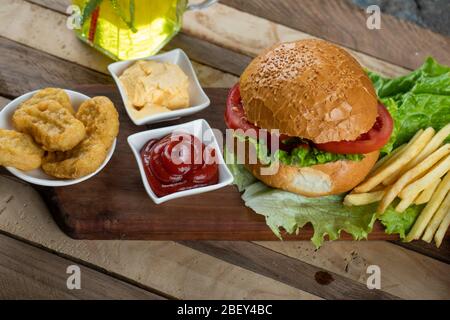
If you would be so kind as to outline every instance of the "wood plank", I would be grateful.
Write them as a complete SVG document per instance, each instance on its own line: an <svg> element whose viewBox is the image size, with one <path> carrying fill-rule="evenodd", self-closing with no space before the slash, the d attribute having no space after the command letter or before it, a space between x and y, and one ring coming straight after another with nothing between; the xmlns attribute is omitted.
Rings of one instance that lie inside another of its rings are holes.
<svg viewBox="0 0 450 320"><path fill-rule="evenodd" d="M281 42L312 38L309 34L270 21L235 9L219 3L203 11L187 12L184 17L183 32L187 34L213 43L226 48L252 56L256 55L266 48L276 43ZM406 73L406 69L381 60L365 54L347 48L363 66L386 76L394 77Z"/></svg>
<svg viewBox="0 0 450 320"><path fill-rule="evenodd" d="M356 245L361 245L358 256L351 259L347 260L353 250L355 243L348 243L338 242L325 245L338 248L325 251L319 250L319 254L315 255L312 259L307 254L315 251L309 242L300 242L291 243L283 242L275 243L268 243L270 248L282 252L294 250L299 246L303 246L299 253L307 253L306 256L300 255L294 257L300 260L315 264L318 268L322 267L337 273L344 269L343 263L348 262L350 265L350 272L342 272L342 276L364 283L366 278L364 268L367 267L367 263L362 264L361 261L374 261L377 265L379 261L383 261L383 287L390 293L395 292L399 292L401 297L413 298L436 297L446 297L444 293L448 293L442 280L442 275L446 274L447 270L440 264L435 265L431 259L430 267L425 269L421 261L420 256L413 253L401 253L400 250L393 245L388 243L377 243L375 246L370 243L364 242L357 242ZM412 259L415 264L409 268L412 272L406 273L398 270L409 264ZM434 286L429 286L430 280L424 281L424 278L415 276L416 274L427 272L427 279L432 279ZM267 264L278 259L269 253L264 256ZM280 274L289 273L289 270L280 269ZM401 257L395 261L392 261L391 256ZM240 266L244 268L250 267L244 264ZM242 254L251 254L244 251ZM408 283L408 286L404 286L403 283ZM222 258L226 260L226 255ZM240 243L236 243L238 247Z"/></svg>
<svg viewBox="0 0 450 320"><path fill-rule="evenodd" d="M428 257L422 254L401 248L391 243L378 241L356 241L352 242L339 241L325 243L319 250L315 250L314 246L306 242L285 243L277 242L257 242L257 244L286 256L290 257L354 280L365 284L368 276L367 267L371 265L379 265L381 272L381 290L405 299L450 299L450 279L448 275L450 271L450 265ZM442 255L449 255L449 251L443 250Z"/></svg>
<svg viewBox="0 0 450 320"><path fill-rule="evenodd" d="M262 274L303 290L307 291L326 299L365 299L390 300L399 298L379 290L369 290L366 285L351 280L338 274L321 269L301 261L264 248L252 243L246 242L236 242L232 243L228 242L196 241L183 241L182 243L187 246L237 265L241 265L257 273ZM325 283L319 278L324 278Z"/></svg>
<svg viewBox="0 0 450 320"><path fill-rule="evenodd" d="M51 250L88 264L92 264L109 272L180 299L318 299L315 296L277 281L223 261L173 242L127 241L78 241L70 239L59 230L40 197L31 186L10 177L0 176L0 230Z"/></svg>
<svg viewBox="0 0 450 320"><path fill-rule="evenodd" d="M28 2L36 4L45 8L48 8L61 13L66 13L66 11L71 2L70 0L27 0Z"/></svg>
<svg viewBox="0 0 450 320"><path fill-rule="evenodd" d="M180 33L163 50L171 50L175 48L179 48L187 52L191 59L197 62L234 75L240 75L251 60L250 56L243 55L231 50L220 47L209 42ZM63 1L49 0L27 0L30 2L55 11L65 15L67 7L71 2L67 0Z"/></svg>
<svg viewBox="0 0 450 320"><path fill-rule="evenodd" d="M76 62L83 61L82 65L94 70L106 73L106 67L113 61L109 58L79 41L73 32L66 27L67 16L61 14L21 0L4 0L0 9L0 35L9 39L64 59L71 62Z"/></svg>
<svg viewBox="0 0 450 320"><path fill-rule="evenodd" d="M434 243L427 243L423 241L415 241L408 243L403 242L399 241L393 241L392 243L407 249L412 250L417 252L428 256L440 261L450 264L450 239L446 238L448 239L444 239L440 247L438 249Z"/></svg>
<svg viewBox="0 0 450 320"><path fill-rule="evenodd" d="M37 50L28 47L2 37L0 37L0 56L3 62L0 72L0 94L9 97L15 97L30 91L49 86L53 86L65 88L71 87L75 83L89 83L93 84L98 83L107 84L114 83L111 77L102 73L95 71L71 62L65 61L61 59Z"/></svg>
<svg viewBox="0 0 450 320"><path fill-rule="evenodd" d="M165 242L101 241L76 241L68 239L58 231L47 213L40 209L43 205L32 205L29 199L23 199L28 187L18 182L19 188L15 184L8 184L8 190L19 197L0 216L0 229L8 231L55 250L83 260L135 280L138 278L140 283L148 283L147 272L154 274L156 278L165 278L164 287L170 287L174 281L183 293L189 286L194 285L201 291L211 286L214 288L213 295L217 297L230 296L229 288L222 294L215 295L216 286L223 289L222 282L235 277L237 282L249 282L248 275L241 271L235 272L215 261L204 258L193 258L193 253L180 250L180 246ZM404 250L400 256L396 250L386 250L390 244L378 242L337 242L325 244L326 250L315 251L309 242L263 242L286 256L291 249L303 256L295 258L333 272L338 271L337 266L345 270L345 262L350 265L342 275L364 283L366 278L365 269L369 263L378 264L380 256L387 265L382 270L382 289L388 292L400 292L402 298L425 298L448 297L448 279L441 283L448 273L448 269L442 269L441 265L430 262L426 259L415 258L410 251ZM264 264L271 265L278 258L265 254ZM215 285L208 278L214 269L220 282ZM279 274L293 273L292 269L284 269L279 266ZM373 255L372 260L365 260L372 255L374 246L378 247L378 255ZM240 243L235 243L243 255L252 255L251 251L247 252L241 250ZM414 272L405 274L404 269L412 265ZM396 283L388 282L386 277L392 279L400 275ZM257 297L268 297L267 292L257 293ZM358 255L352 254L354 246L359 248ZM247 269L251 267L243 263L242 267ZM198 287L203 280L208 282ZM0 189L4 178L0 178ZM392 252L388 255L382 255L384 252ZM390 262L393 256L398 258ZM284 295L274 295L279 298ZM418 277L419 274L427 277ZM177 291L172 288L171 292ZM200 297L198 292L195 296Z"/></svg>
<svg viewBox="0 0 450 320"><path fill-rule="evenodd" d="M260 44L264 47L264 40L261 34L266 36L265 31L272 28L277 32L284 29L279 26L275 24L269 24L263 19L258 19L254 20L254 18L250 16L248 20L248 24L249 26L254 25L254 30L260 30L257 32L248 33L245 28L239 29L235 32L230 34L221 34L222 37L228 41L236 43L239 43L240 46L244 46L245 42L243 37L239 35L239 31L241 30L245 36L249 35L254 36L248 38L252 48L256 47ZM235 24L242 23L247 21L246 19L243 20L240 18L248 16L237 11L231 13L236 13L236 17ZM390 75L395 75L401 73L403 69L399 68L395 68L394 70L389 70L385 71L385 74ZM211 21L220 21L219 17L211 16ZM270 37L273 34L269 32L266 35ZM80 61L76 61L81 64L84 62L80 58ZM257 23L261 21L261 26ZM228 13L232 10L228 11ZM282 34L285 35L285 33Z"/></svg>
<svg viewBox="0 0 450 320"><path fill-rule="evenodd" d="M196 38L188 36L183 33L179 33L163 50L170 50L176 48L181 48L188 54L190 58L198 63L235 75L240 75L247 65L251 60L251 58L233 51L218 46L206 41ZM64 15L67 7L71 2L67 0L62 1L46 0L31 0L27 1L49 9ZM236 81L235 77L225 76L221 86L224 87L231 87ZM220 87L208 78L207 85L209 87ZM197 72L202 72L205 68L200 65L196 65ZM200 75L201 83L203 77Z"/></svg>
<svg viewBox="0 0 450 320"><path fill-rule="evenodd" d="M152 273L161 283L163 289L169 288L170 293L180 298L196 298L201 299L210 298L210 294L219 299L225 297L232 299L244 298L249 299L261 298L282 299L300 298L305 299L316 299L312 295L298 291L286 286L278 287L277 282L266 281L258 276L241 271L238 267L233 267L199 253L186 249L182 246L169 242L145 242L119 241L104 243L100 241L75 241L68 238L59 231L52 220L47 208L29 185L12 177L1 177L4 170L0 169L0 191L5 190L9 191L6 197L12 196L15 203L4 207L3 202L5 198L0 197L0 230L6 230L20 236L36 241L35 234L37 229L39 234L37 243L50 249L84 261L146 285L151 283L147 274L149 267ZM267 285L272 288L269 292L263 287L255 289L255 284L262 281L262 286ZM0 98L0 110L9 100L5 98ZM9 213L13 219L9 222L2 219ZM167 273L158 271L158 267L165 271L168 267ZM215 269L204 268L210 265ZM228 276L221 276L224 271ZM204 287L198 285L204 282ZM13 197L17 194L19 199ZM179 269L179 265L185 266ZM153 254L148 253L152 250Z"/></svg>
<svg viewBox="0 0 450 320"><path fill-rule="evenodd" d="M446 297L447 290L440 285L442 275L446 275L446 269L440 264L435 265L432 260L429 262L431 267L425 269L428 274L426 280L421 277L416 277L415 274L424 272L422 263L416 263L420 256L413 253L404 253L403 250L398 250L393 244L376 242L372 243L365 242L351 243L337 242L324 245L330 250L320 249L317 253L309 242L279 243L258 243L279 252L292 252L296 253L295 258L313 264L318 267L322 267L354 280L364 282L366 278L365 269L369 263L373 264L376 262L383 261L383 288L386 287L388 292L396 294L399 296L408 298L441 297ZM398 269L409 263L412 259L416 262L409 269L411 273L399 272ZM274 259L269 254L266 255L268 264ZM437 284L437 288L429 285L429 279ZM392 261L391 257L396 257L397 261ZM403 283L408 283L408 286L404 286ZM431 275L429 270L434 270ZM386 252L393 252L387 255ZM358 255L353 254L358 251ZM287 271L283 270L281 272L285 273Z"/></svg>
<svg viewBox="0 0 450 320"><path fill-rule="evenodd" d="M183 34L179 38L173 40L177 45L186 49L187 54L207 65L212 66L218 66L217 55L210 54L210 50L218 50L207 43L212 43L224 48L250 56L255 56L265 48L277 42L311 38L312 36L304 33L243 12L221 4L217 4L206 10L185 13L183 25ZM387 76L396 76L406 73L406 69L394 65L366 55L350 50L353 55L366 67ZM221 69L239 76L244 62L237 62L240 67L236 69L236 62L229 64L229 58L219 63ZM56 6L47 0L32 0L34 2L47 7L64 16L60 6ZM30 39L25 30L18 28L22 36L21 40L28 46L37 47L35 39ZM51 41L46 46L46 51L56 55L60 52ZM193 42L199 43L203 47L207 47L207 50L197 50L189 45ZM86 65L85 59L77 53L77 63ZM66 31L57 30L65 33L60 39L75 37ZM66 46L70 47L73 42L66 42ZM229 55L230 51L224 51L224 55ZM208 82L206 86L213 87ZM231 85L221 85L226 88ZM52 17L57 20L62 18ZM231 55L236 58L236 53ZM3 33L0 28L0 36Z"/></svg>
<svg viewBox="0 0 450 320"><path fill-rule="evenodd" d="M88 84L106 84L113 83L112 78L108 75L82 66L78 64L66 61L51 55L26 46L0 36L0 57L9 63L3 63L0 73L0 95L11 97L15 97L30 91L48 86L66 87L67 88L79 83ZM237 80L235 77L225 74L218 79L216 71L211 72L211 68L205 68L197 63L197 73L204 83L209 83L213 86L233 85ZM48 72L42 72L42 70L51 70ZM27 73L27 78L22 76Z"/></svg>
<svg viewBox="0 0 450 320"><path fill-rule="evenodd" d="M183 33L179 33L168 45L165 49L181 48L183 50L188 53L190 58L198 62L228 73L240 76L252 59L251 57L219 46L203 40L189 36Z"/></svg>
<svg viewBox="0 0 450 320"><path fill-rule="evenodd" d="M107 65L112 62L111 60L99 52L86 45L77 39L73 31L66 28L66 15L56 11L47 9L41 6L46 4L50 6L55 5L55 1L46 1L38 5L22 0L4 0L0 9L0 36L17 42L24 45L47 53L54 56L83 66L103 73L108 74ZM194 62L194 68L202 85L221 87L230 87L237 81L236 77ZM52 37L46 37L46 33L51 33Z"/></svg>
<svg viewBox="0 0 450 320"><path fill-rule="evenodd" d="M142 130L134 125L128 118L119 93L115 86L96 85L79 87L74 89L90 96L108 96L118 108L121 121L121 129L119 134L115 153L107 167L95 177L84 183L63 188L42 189L42 193L57 222L64 232L73 238L94 240L113 239L142 240L277 240L271 229L267 227L264 217L256 214L250 209L244 206L239 192L233 185L216 191L178 199L159 205L152 202L143 188L142 179L133 156L129 151L127 137ZM202 111L202 117L214 128L225 132L225 126L223 118L228 89L205 89L211 100L211 107ZM307 225L294 235L283 234L284 240L309 240L313 235L312 225ZM369 237L372 240L398 239L397 235L389 235L384 232L384 227L377 221ZM172 124L180 124L198 119L198 114L172 121ZM352 236L343 232L340 238L352 241ZM168 125L167 124L157 124L149 126L150 130ZM222 202L227 204L217 208L217 203ZM120 199L113 196L120 193Z"/></svg>
<svg viewBox="0 0 450 320"><path fill-rule="evenodd" d="M431 55L444 64L450 65L450 38L421 27L413 23L407 22L386 14L382 14L381 21L382 25L380 30L369 30L366 25L368 15L361 9L352 4L349 0L340 0L336 1L322 0L225 0L221 3L238 9L302 31L314 36L320 37L406 68L413 69L422 63L427 56Z"/></svg>
<svg viewBox="0 0 450 320"><path fill-rule="evenodd" d="M160 300L165 298L153 293L119 280L115 278L76 263L6 236L0 233L0 299L116 299ZM66 283L68 277L67 268L73 265L80 266L81 276L81 290L68 290Z"/></svg>

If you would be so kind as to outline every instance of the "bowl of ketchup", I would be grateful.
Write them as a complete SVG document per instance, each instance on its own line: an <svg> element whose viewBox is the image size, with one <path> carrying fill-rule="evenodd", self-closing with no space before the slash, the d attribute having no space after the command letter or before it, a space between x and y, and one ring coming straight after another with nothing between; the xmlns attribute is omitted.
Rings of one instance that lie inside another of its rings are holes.
<svg viewBox="0 0 450 320"><path fill-rule="evenodd" d="M144 186L151 199L157 204L177 198L215 190L223 187L232 183L233 177L223 159L220 147L214 134L208 123L201 119L184 124L141 132L128 137L128 142L136 158Z"/></svg>

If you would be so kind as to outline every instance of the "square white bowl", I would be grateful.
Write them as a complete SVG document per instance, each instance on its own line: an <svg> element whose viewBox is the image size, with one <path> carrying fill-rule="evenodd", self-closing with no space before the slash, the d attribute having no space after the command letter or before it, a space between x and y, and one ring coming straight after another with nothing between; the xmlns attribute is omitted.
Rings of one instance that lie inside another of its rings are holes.
<svg viewBox="0 0 450 320"><path fill-rule="evenodd" d="M158 204L174 199L219 189L232 183L234 178L232 174L225 163L222 152L214 132L206 121L202 119L188 122L188 123L150 130L134 134L128 137L128 142L134 154L138 164L144 186L148 194L153 201ZM162 138L173 132L183 132L194 135L202 141L206 146L210 145L216 149L220 163L218 164L219 174L219 183L212 185L178 192L161 197L158 197L153 191L147 179L140 153L141 150L149 140Z"/></svg>
<svg viewBox="0 0 450 320"><path fill-rule="evenodd" d="M201 87L191 62L185 52L180 49L174 49L174 50L158 55L145 58L118 62L112 64L107 67L117 85L128 115L135 125L142 125L177 119L182 117L191 115L200 111L206 108L210 105L210 100ZM133 108L130 104L125 90L119 78L125 70L138 60L142 60L166 62L178 65L187 76L189 80L189 86L190 106L187 108L150 115L146 117L138 119L133 116L129 109Z"/></svg>
<svg viewBox="0 0 450 320"><path fill-rule="evenodd" d="M105 160L99 168L94 173L78 179L57 179L46 174L41 168L26 172L10 167L5 167L10 173L19 178L32 184L51 187L59 187L73 185L87 180L99 173L107 164L110 160L115 150L117 139L115 139L109 151ZM12 116L21 103L31 98L31 97L40 90L36 90L25 94L15 99L5 106L0 112L0 129L14 130L14 127L12 123ZM82 103L91 98L76 91L64 90L69 96L72 106L76 112Z"/></svg>

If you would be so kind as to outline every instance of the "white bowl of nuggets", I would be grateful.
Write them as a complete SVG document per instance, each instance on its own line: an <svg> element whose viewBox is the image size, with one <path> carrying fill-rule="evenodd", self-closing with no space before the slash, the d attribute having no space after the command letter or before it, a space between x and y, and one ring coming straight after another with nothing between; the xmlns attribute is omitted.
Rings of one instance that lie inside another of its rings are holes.
<svg viewBox="0 0 450 320"><path fill-rule="evenodd" d="M91 178L104 168L113 155L119 130L119 116L112 102L107 97L96 97L92 99L85 95L73 91L54 88L48 88L28 93L10 102L0 113L0 166L5 166L8 171L17 177L32 184L54 187L66 186L76 184Z"/></svg>

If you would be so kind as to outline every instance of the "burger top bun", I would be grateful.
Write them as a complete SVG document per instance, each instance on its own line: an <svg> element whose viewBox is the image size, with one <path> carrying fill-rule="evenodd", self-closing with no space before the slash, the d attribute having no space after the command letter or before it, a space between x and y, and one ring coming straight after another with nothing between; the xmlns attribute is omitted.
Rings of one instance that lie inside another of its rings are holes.
<svg viewBox="0 0 450 320"><path fill-rule="evenodd" d="M360 135L369 131L373 126L377 117L377 97L371 81L357 61L346 51L325 41L312 39L275 45L265 51L251 62L240 78L240 93L248 121L261 128L268 129L279 129L281 133L308 139L316 143L322 143L345 140L350 141L357 139Z"/></svg>
<svg viewBox="0 0 450 320"><path fill-rule="evenodd" d="M339 161L308 167L302 167L285 165L281 163L279 168L276 174L267 175L263 175L261 170L264 166L260 163L256 164L246 164L247 169L257 178L269 186L309 197L315 197L339 194L346 192L352 189L365 179L376 162L379 156L379 150L365 155L361 161Z"/></svg>

